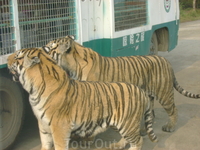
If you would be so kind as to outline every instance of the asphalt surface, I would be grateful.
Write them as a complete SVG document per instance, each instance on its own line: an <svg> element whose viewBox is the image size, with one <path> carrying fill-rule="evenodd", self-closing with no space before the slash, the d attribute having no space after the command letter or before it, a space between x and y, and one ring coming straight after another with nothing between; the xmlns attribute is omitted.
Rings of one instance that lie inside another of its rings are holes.
<svg viewBox="0 0 200 150"><path fill-rule="evenodd" d="M157 101L155 104L155 117L154 130L159 139L158 143L152 143L147 136L144 136L144 141L143 145L142 150L199 150L200 148L200 99L191 99L183 96L175 91L175 103L178 109L178 121L176 129L173 133L166 133L161 130L162 126L167 122L167 115L165 111ZM190 22L180 24L179 35L179 39L178 46L172 51L168 53L159 52L159 56L163 56L169 60L172 65L175 72L176 77L180 85L185 89L191 92L196 93L200 93L200 20L196 21ZM25 119L25 124L22 131L13 147L10 149L15 150L38 150L41 148L37 125L37 121L31 112ZM77 142L72 142L70 150L75 149L84 149L88 150L91 149L100 150L107 149L101 147L107 147L110 142L116 141L120 139L120 135L113 130L109 129L109 130L97 136L97 140L92 146L88 147L77 148Z"/></svg>

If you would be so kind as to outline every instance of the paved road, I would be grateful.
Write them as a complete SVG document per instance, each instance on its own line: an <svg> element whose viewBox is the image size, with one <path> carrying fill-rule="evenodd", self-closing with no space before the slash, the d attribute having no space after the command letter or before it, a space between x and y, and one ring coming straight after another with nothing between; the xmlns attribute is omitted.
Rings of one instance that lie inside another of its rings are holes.
<svg viewBox="0 0 200 150"><path fill-rule="evenodd" d="M179 118L176 128L175 132L171 133L166 133L160 130L162 126L167 120L167 116L165 112L158 103L156 103L155 110L155 114L156 116L154 125L154 129L159 139L159 143L151 143L147 136L144 137L144 142L142 150L199 150L200 148L200 100L190 99L185 97L181 95L177 92L175 92L175 102L179 112L178 116ZM178 45L175 50L169 53L159 53L159 55L166 57L171 63L175 71L176 77L180 85L187 90L196 93L200 93L200 20L192 22L184 23L180 24L179 37L179 41ZM15 150L40 150L40 142L37 125L35 118L31 115L29 115L26 120L25 125L20 136L12 149ZM96 144L100 150L102 145L107 146L114 137L118 141L120 137L119 134L111 130L104 133L97 136L97 141L92 146L93 148ZM77 146L75 142L71 143L75 147Z"/></svg>

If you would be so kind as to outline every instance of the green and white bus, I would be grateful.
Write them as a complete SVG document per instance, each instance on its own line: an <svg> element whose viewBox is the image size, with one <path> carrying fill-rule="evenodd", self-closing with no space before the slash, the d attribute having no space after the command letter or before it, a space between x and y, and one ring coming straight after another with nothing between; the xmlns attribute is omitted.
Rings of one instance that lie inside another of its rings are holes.
<svg viewBox="0 0 200 150"><path fill-rule="evenodd" d="M176 47L178 38L179 20L179 0L55 0L0 0L0 149L6 149L13 143L19 131L22 124L24 112L24 99L24 92L19 85L13 82L10 76L6 65L8 56L15 51L23 48L43 46L51 40L68 35L74 35L77 41L84 46L89 47L98 52L104 56L120 56L141 55L156 54L160 51L170 51Z"/></svg>
<svg viewBox="0 0 200 150"><path fill-rule="evenodd" d="M176 0L153 0L149 1L145 0L102 0L94 0L92 1L82 0L81 5L80 14L78 20L80 20L78 38L79 42L88 47L90 47L94 50L105 56L117 56L140 55L157 54L158 50L161 51L169 51L175 48L177 44L179 23L179 2Z"/></svg>

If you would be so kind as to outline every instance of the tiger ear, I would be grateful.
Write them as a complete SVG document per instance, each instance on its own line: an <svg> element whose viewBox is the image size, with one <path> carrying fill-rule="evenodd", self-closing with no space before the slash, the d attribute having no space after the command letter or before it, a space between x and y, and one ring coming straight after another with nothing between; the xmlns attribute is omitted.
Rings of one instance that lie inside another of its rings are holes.
<svg viewBox="0 0 200 150"><path fill-rule="evenodd" d="M33 57L31 58L26 55L25 54L24 61L23 67L24 66L26 68L30 67L40 62L40 59L37 57Z"/></svg>
<svg viewBox="0 0 200 150"><path fill-rule="evenodd" d="M44 51L48 54L50 52L50 48L45 46L42 47Z"/></svg>
<svg viewBox="0 0 200 150"><path fill-rule="evenodd" d="M72 38L70 39L75 40L75 36L73 35L68 35L64 38Z"/></svg>

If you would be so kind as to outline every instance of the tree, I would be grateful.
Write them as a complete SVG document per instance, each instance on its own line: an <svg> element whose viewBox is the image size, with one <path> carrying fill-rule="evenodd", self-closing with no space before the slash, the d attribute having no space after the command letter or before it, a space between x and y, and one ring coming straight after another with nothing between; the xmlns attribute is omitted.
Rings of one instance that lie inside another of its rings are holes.
<svg viewBox="0 0 200 150"><path fill-rule="evenodd" d="M193 0L193 9L195 12L196 8L196 0Z"/></svg>

